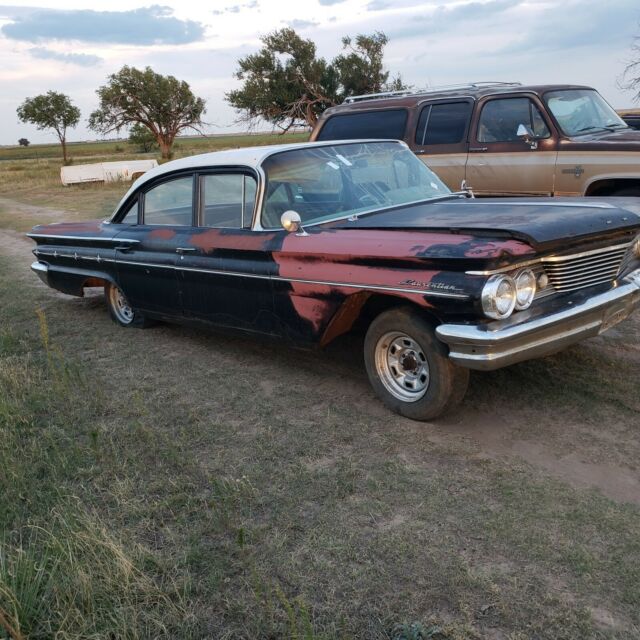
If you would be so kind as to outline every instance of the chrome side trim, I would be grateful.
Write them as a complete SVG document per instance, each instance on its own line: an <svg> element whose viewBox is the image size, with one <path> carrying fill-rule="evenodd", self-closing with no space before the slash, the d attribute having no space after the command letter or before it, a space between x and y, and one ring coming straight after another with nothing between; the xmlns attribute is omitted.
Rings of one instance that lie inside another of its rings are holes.
<svg viewBox="0 0 640 640"><path fill-rule="evenodd" d="M182 267L178 265L164 264L157 264L120 260L115 260L119 264L125 264L136 266L172 269L179 271L195 272L215 275L237 277L306 284L314 284L337 287L354 288L416 294L459 299L467 299L471 296L466 294L397 287L385 285L365 284L297 278L285 278L280 276L256 274L244 272L227 271L223 270L201 269L194 267Z"/></svg>
<svg viewBox="0 0 640 640"><path fill-rule="evenodd" d="M27 236L33 239L41 238L44 239L51 239L72 240L102 242L109 242L114 243L125 242L135 244L139 244L140 240L135 239L123 238L118 237L114 238L95 237L83 236L59 235L31 233L26 233Z"/></svg>
<svg viewBox="0 0 640 640"><path fill-rule="evenodd" d="M512 264L501 268L490 270L471 270L464 272L468 275L476 275L487 276L519 269L525 267L543 263L549 263L562 262L570 260L618 250L625 250L629 248L635 239L629 242L574 254L570 254L554 256L542 257Z"/></svg>
<svg viewBox="0 0 640 640"><path fill-rule="evenodd" d="M602 293L586 298L579 292L568 298L562 308L537 315L529 315L519 322L517 314L505 321L482 324L443 324L436 328L437 337L449 346L449 357L453 362L470 369L491 370L526 360L554 353L583 339L600 334L628 317L640 304L640 268L624 278L621 283Z"/></svg>
<svg viewBox="0 0 640 640"><path fill-rule="evenodd" d="M207 269L201 269L193 267L184 267L172 264L163 264L121 260L90 256L84 256L76 254L61 254L57 252L44 252L39 249L36 255L47 255L57 257L87 260L98 262L112 262L134 266L168 269L179 271L195 272L221 276L238 277L267 280L281 282L288 282L306 284L314 284L337 287L353 288L401 293L410 293L435 297L459 299L470 299L468 294L396 287L386 285L364 284L296 278L287 278L276 276L230 271Z"/></svg>

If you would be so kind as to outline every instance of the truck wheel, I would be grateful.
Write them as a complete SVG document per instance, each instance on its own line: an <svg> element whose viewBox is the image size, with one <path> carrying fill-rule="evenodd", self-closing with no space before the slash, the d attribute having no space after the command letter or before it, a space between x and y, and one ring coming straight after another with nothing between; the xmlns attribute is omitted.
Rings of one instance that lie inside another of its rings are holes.
<svg viewBox="0 0 640 640"><path fill-rule="evenodd" d="M120 288L112 283L107 283L104 288L105 298L106 298L109 314L113 321L124 327L131 327L144 328L150 324L145 316L131 307L126 297Z"/></svg>
<svg viewBox="0 0 640 640"><path fill-rule="evenodd" d="M408 418L424 421L433 419L445 413L461 402L466 392L469 379L469 371L452 363L448 357L446 348L436 337L432 327L417 311L409 308L396 308L380 314L371 324L365 337L364 356L367 373L373 389L387 407L393 411Z"/></svg>

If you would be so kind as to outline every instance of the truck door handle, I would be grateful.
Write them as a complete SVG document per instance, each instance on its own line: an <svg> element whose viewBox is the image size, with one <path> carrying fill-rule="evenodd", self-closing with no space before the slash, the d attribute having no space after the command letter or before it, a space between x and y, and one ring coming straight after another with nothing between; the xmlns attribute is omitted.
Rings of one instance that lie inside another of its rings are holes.
<svg viewBox="0 0 640 640"><path fill-rule="evenodd" d="M488 147L469 147L469 152L486 152L488 149Z"/></svg>
<svg viewBox="0 0 640 640"><path fill-rule="evenodd" d="M116 252L117 251L126 252L131 250L133 245L129 244L123 244L115 247Z"/></svg>
<svg viewBox="0 0 640 640"><path fill-rule="evenodd" d="M176 253L181 254L193 252L195 252L197 249L193 247L180 247L176 248Z"/></svg>

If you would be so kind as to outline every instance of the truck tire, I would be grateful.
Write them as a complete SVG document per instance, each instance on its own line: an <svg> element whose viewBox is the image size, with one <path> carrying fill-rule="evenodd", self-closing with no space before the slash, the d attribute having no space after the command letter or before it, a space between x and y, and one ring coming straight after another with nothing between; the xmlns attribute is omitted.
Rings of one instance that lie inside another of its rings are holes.
<svg viewBox="0 0 640 640"><path fill-rule="evenodd" d="M640 187L624 187L626 188L617 189L611 193L612 196L621 197L640 197Z"/></svg>
<svg viewBox="0 0 640 640"><path fill-rule="evenodd" d="M454 364L449 360L446 347L437 339L430 323L415 309L403 307L387 311L379 315L370 325L365 338L364 359L369 380L376 394L389 409L412 420L426 421L436 418L451 410L462 401L467 389L470 371Z"/></svg>

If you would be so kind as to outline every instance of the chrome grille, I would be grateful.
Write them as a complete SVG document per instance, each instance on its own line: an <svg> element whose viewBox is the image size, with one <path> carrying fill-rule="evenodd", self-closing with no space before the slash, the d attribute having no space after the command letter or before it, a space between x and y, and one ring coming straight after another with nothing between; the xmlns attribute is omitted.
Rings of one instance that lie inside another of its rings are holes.
<svg viewBox="0 0 640 640"><path fill-rule="evenodd" d="M549 287L558 292L566 292L614 281L619 272L630 244L626 243L621 245L565 256L555 256L541 259L541 264L549 279Z"/></svg>

